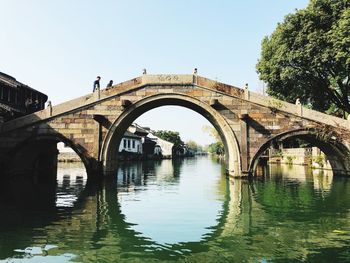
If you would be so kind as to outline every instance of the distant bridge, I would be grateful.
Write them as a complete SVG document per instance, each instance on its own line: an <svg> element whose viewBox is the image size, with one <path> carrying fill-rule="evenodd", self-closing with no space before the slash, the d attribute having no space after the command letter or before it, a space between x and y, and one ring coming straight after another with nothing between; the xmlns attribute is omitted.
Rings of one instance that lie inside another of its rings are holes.
<svg viewBox="0 0 350 263"><path fill-rule="evenodd" d="M233 176L245 176L254 172L260 156L270 147L278 144L287 139L300 138L320 148L327 156L334 171L347 174L350 170L350 122L346 120L275 99L196 75L146 75L115 85L110 90L102 90L5 123L0 126L0 173L14 174L23 171L48 171L55 166L57 159L56 142L61 141L75 150L85 164L89 176L116 171L118 161L118 146L125 131L137 117L154 108L166 105L178 105L194 110L206 118L217 130L225 146L227 172ZM181 115L177 118L181 122Z"/></svg>

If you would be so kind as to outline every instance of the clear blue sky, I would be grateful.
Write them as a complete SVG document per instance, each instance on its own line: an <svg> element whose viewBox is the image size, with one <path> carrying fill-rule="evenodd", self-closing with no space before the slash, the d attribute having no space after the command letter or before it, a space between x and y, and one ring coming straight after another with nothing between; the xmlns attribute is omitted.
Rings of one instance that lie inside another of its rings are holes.
<svg viewBox="0 0 350 263"><path fill-rule="evenodd" d="M200 75L238 86L242 86L248 81L251 90L261 91L262 87L255 70L255 65L259 56L261 39L270 34L285 15L297 9L306 7L308 0L279 1L275 0L254 0L242 1L224 0L220 1L198 0L185 0L168 1L160 0L96 1L88 0L0 0L1 15L0 20L1 27L0 48L0 70L33 87L49 95L49 99L56 104L91 92L93 79L100 74L103 87L111 78L116 83L141 75L142 68L147 68L148 74L175 73L191 73L196 66ZM203 144L210 139L205 137L192 127L184 127L179 130L185 140L192 138ZM151 127L158 125L157 120L165 112L162 108L163 113L154 111L153 116L145 118L148 123L141 123ZM187 113L180 118L190 123L194 116ZM171 110L175 116L170 123L178 120L176 111ZM164 129L168 129L163 121Z"/></svg>

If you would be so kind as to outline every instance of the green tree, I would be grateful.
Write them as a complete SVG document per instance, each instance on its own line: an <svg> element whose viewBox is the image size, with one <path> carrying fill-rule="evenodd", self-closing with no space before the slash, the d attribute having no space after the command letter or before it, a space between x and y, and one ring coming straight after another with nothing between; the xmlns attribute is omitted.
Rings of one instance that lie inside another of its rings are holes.
<svg viewBox="0 0 350 263"><path fill-rule="evenodd" d="M218 132L217 131L214 127L205 125L202 128L203 131L208 133L213 137L215 138L216 142L209 145L208 148L208 152L211 153L221 155L223 155L225 151L224 150L224 146Z"/></svg>
<svg viewBox="0 0 350 263"><path fill-rule="evenodd" d="M194 152L202 151L202 146L197 143L196 142L192 140L188 140L186 143L187 146L189 150L190 150Z"/></svg>
<svg viewBox="0 0 350 263"><path fill-rule="evenodd" d="M202 128L203 131L207 133L211 136L215 138L214 139L218 142L222 141L221 140L220 136L216 129L212 126L206 125L205 124Z"/></svg>
<svg viewBox="0 0 350 263"><path fill-rule="evenodd" d="M220 155L224 155L224 147L222 142L217 142L210 144L208 147L208 152L214 154Z"/></svg>
<svg viewBox="0 0 350 263"><path fill-rule="evenodd" d="M175 147L177 147L184 144L184 143L181 138L179 134L179 132L164 130L159 130L153 133L153 134L158 137L169 142L173 143Z"/></svg>
<svg viewBox="0 0 350 263"><path fill-rule="evenodd" d="M279 24L271 36L263 38L261 56L257 65L257 71L261 80L265 81L268 85L267 91L269 95L292 102L299 98L304 103L315 109L345 116L345 112L350 113L349 95L350 87L350 0L311 0L307 8L300 10L286 16L283 22Z"/></svg>

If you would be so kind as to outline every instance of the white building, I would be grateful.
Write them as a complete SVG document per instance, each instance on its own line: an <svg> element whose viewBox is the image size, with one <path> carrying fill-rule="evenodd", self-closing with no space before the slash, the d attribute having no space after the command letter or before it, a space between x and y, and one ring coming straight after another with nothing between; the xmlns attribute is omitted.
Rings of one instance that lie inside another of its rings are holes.
<svg viewBox="0 0 350 263"><path fill-rule="evenodd" d="M124 134L124 135L119 146L119 152L125 151L138 154L142 154L142 137L134 134L130 132L127 130Z"/></svg>
<svg viewBox="0 0 350 263"><path fill-rule="evenodd" d="M119 152L125 151L131 153L149 155L161 156L164 158L172 158L172 153L174 144L164 140L154 135L149 128L141 127L134 122L127 130L124 134L119 147Z"/></svg>
<svg viewBox="0 0 350 263"><path fill-rule="evenodd" d="M162 139L156 136L149 132L148 137L152 139L156 142L156 145L160 146L161 150L161 152L164 158L172 158L172 152L174 144L165 140ZM156 151L156 148L155 149Z"/></svg>

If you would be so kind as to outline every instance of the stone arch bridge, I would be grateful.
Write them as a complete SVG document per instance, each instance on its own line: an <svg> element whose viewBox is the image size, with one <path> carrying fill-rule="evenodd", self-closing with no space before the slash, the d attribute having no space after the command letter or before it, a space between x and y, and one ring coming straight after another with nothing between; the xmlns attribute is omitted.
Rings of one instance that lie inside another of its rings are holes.
<svg viewBox="0 0 350 263"><path fill-rule="evenodd" d="M307 141L318 147L327 155L333 170L343 173L350 171L350 121L328 115L266 96L215 81L196 75L144 75L116 85L108 90L102 90L20 118L1 124L0 129L0 170L3 175L42 170L47 171L55 166L57 159L56 142L62 141L75 150L85 164L89 176L116 171L119 143L125 131L136 118L151 109L166 105L178 105L194 110L209 120L217 130L225 146L227 171L231 176L244 176L253 173L259 158L268 148L287 139L299 138ZM180 115L177 121L181 121Z"/></svg>

